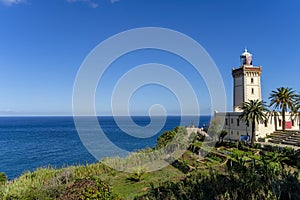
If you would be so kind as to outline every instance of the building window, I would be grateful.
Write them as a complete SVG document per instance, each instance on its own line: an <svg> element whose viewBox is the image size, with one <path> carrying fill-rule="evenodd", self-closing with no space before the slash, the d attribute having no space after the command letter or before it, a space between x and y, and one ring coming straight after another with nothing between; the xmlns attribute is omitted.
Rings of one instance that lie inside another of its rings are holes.
<svg viewBox="0 0 300 200"><path fill-rule="evenodd" d="M231 124L233 124L233 119L231 119Z"/></svg>
<svg viewBox="0 0 300 200"><path fill-rule="evenodd" d="M279 120L279 126L283 125L282 124L282 122L280 118Z"/></svg>
<svg viewBox="0 0 300 200"><path fill-rule="evenodd" d="M225 125L228 125L228 119L226 117L225 121Z"/></svg>
<svg viewBox="0 0 300 200"><path fill-rule="evenodd" d="M252 77L251 79L251 83L254 83L254 79Z"/></svg>
<svg viewBox="0 0 300 200"><path fill-rule="evenodd" d="M233 135L233 131L231 131L231 135Z"/></svg>
<svg viewBox="0 0 300 200"><path fill-rule="evenodd" d="M251 93L254 94L254 88L251 88Z"/></svg>
<svg viewBox="0 0 300 200"><path fill-rule="evenodd" d="M237 119L237 126L239 126L239 119Z"/></svg>
<svg viewBox="0 0 300 200"><path fill-rule="evenodd" d="M239 131L237 131L237 135L239 136Z"/></svg>
<svg viewBox="0 0 300 200"><path fill-rule="evenodd" d="M292 126L294 126L294 120L292 120Z"/></svg>

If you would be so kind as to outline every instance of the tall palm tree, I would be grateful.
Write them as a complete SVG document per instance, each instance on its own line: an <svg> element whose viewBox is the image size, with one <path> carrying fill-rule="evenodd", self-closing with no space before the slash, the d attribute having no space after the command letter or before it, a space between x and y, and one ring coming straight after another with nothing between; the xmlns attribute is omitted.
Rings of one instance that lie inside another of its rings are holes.
<svg viewBox="0 0 300 200"><path fill-rule="evenodd" d="M246 123L248 121L251 123L252 127L251 144L253 145L255 141L255 134L256 124L263 123L264 123L266 119L266 115L265 112L267 111L263 102L257 99L258 100L251 100L247 102L243 102L239 109L243 110L243 111L239 117L240 119Z"/></svg>
<svg viewBox="0 0 300 200"><path fill-rule="evenodd" d="M299 126L299 131L300 129L300 104L298 101L291 113L293 118L297 120L295 121L297 121Z"/></svg>
<svg viewBox="0 0 300 200"><path fill-rule="evenodd" d="M279 130L278 129L278 124L277 126L278 120L279 115L277 111L273 110L269 110L266 114L266 116L269 118L267 119L271 118L270 122L271 122L272 125L272 117L274 121L275 131Z"/></svg>
<svg viewBox="0 0 300 200"><path fill-rule="evenodd" d="M295 91L291 89L293 88L284 87L280 87L275 90L272 91L269 98L270 100L270 107L272 107L272 106L276 109L281 109L282 119L282 130L285 131L286 127L285 113L289 110L294 110L296 102L299 97L299 95L295 94Z"/></svg>

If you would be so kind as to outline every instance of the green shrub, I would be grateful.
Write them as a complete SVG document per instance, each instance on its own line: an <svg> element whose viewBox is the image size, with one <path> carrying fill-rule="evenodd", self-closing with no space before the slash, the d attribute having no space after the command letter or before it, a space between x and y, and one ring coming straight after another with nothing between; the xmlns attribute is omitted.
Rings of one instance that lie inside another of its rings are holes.
<svg viewBox="0 0 300 200"><path fill-rule="evenodd" d="M142 167L141 166L137 167L134 173L129 175L131 176L127 179L135 182L139 182L143 179L143 175L144 175L146 170Z"/></svg>
<svg viewBox="0 0 300 200"><path fill-rule="evenodd" d="M3 199L7 200L12 199L25 199L29 200L34 199L41 199L45 200L50 199L54 199L58 197L60 193L64 188L62 181L66 181L66 179L70 180L70 176L68 179L66 174L64 174L64 169L59 170L49 167L47 168L40 168L33 172L27 172L22 175L18 178L10 182L5 185L5 189L3 191Z"/></svg>
<svg viewBox="0 0 300 200"><path fill-rule="evenodd" d="M173 166L179 170L186 174L190 171L190 168L186 162L180 160L176 160L176 161L172 163L172 167Z"/></svg>
<svg viewBox="0 0 300 200"><path fill-rule="evenodd" d="M0 175L0 185L2 185L6 183L7 181L7 177L5 173L3 172L1 172Z"/></svg>
<svg viewBox="0 0 300 200"><path fill-rule="evenodd" d="M103 199L107 200L120 199L117 195L113 194L113 193L109 185L102 181L99 177L92 176L90 177L76 180L73 184L67 187L65 191L58 199L59 200L76 200L81 199L79 200L92 199Z"/></svg>
<svg viewBox="0 0 300 200"><path fill-rule="evenodd" d="M168 143L172 141L176 135L176 132L174 131L166 131L164 132L163 132L161 136L158 137L157 142L157 146L160 148L165 147Z"/></svg>
<svg viewBox="0 0 300 200"><path fill-rule="evenodd" d="M253 148L257 149L261 149L262 147L261 143L255 143L253 147Z"/></svg>
<svg viewBox="0 0 300 200"><path fill-rule="evenodd" d="M248 166L241 157L232 160L234 165L223 172L219 170L211 170L209 174L204 174L203 169L199 169L188 176L184 180L177 182L168 181L161 183L157 186L151 185L151 187L145 195L137 197L135 198L140 200L171 199L201 199L205 200L208 199L260 199L264 200L273 199L300 199L300 184L297 172L292 173L283 169L278 169L278 165L273 162L267 162L252 160Z"/></svg>

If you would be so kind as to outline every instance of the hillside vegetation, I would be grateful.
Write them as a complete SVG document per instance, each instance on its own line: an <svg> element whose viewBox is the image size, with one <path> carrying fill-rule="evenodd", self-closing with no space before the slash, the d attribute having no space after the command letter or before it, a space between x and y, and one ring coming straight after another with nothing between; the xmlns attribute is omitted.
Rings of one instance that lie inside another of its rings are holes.
<svg viewBox="0 0 300 200"><path fill-rule="evenodd" d="M203 158L198 156L203 150L203 137L197 135L186 152L170 165L160 170L149 172L142 167L131 173L117 171L100 162L93 164L82 165L56 169L50 167L37 169L33 172L26 172L15 180L7 182L5 174L0 174L0 199L10 200L15 199L57 199L61 200L68 199L170 199L300 199L300 184L299 180L300 152L292 149L268 146L262 147L258 144L254 147L247 146L242 143L234 143L218 142L215 148ZM164 132L158 139L158 148L165 146L178 134L186 133L184 127L178 127L171 131ZM124 164L129 158L109 158L111 162ZM156 149L143 149L142 151L152 152Z"/></svg>

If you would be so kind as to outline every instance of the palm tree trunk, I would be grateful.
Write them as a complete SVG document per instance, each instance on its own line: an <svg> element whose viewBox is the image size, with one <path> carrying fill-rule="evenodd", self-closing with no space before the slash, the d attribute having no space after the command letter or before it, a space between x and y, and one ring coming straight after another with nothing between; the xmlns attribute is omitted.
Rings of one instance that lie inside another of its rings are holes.
<svg viewBox="0 0 300 200"><path fill-rule="evenodd" d="M251 143L252 147L253 146L255 142L255 129L256 125L255 127L255 121L253 121L252 124L252 130Z"/></svg>
<svg viewBox="0 0 300 200"><path fill-rule="evenodd" d="M278 119L277 114L275 114L274 119L275 131L279 130L278 129L277 121Z"/></svg>
<svg viewBox="0 0 300 200"><path fill-rule="evenodd" d="M273 110L273 114L274 120L275 131L277 131L278 130L277 125L277 115L276 111Z"/></svg>
<svg viewBox="0 0 300 200"><path fill-rule="evenodd" d="M282 128L284 132L286 129L285 116L285 109L283 106L282 111Z"/></svg>
<svg viewBox="0 0 300 200"><path fill-rule="evenodd" d="M298 113L298 119L299 129L300 131L300 113Z"/></svg>

